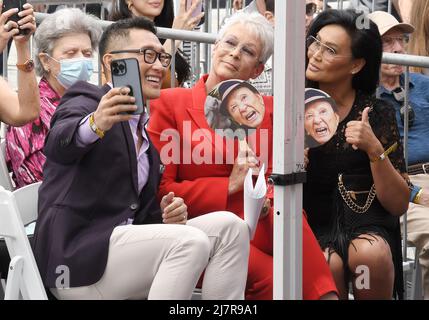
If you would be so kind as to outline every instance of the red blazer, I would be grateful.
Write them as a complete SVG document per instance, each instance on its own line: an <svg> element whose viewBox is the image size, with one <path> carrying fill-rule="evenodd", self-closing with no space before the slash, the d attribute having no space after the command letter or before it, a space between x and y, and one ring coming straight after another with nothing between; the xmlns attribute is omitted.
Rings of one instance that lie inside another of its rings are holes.
<svg viewBox="0 0 429 320"><path fill-rule="evenodd" d="M162 90L161 97L150 102L151 116L147 130L153 143L160 153L161 161L165 164L167 159L176 157L176 164L167 164L160 185L160 196L172 191L178 196L182 197L188 206L188 214L192 217L214 211L228 210L243 218L243 191L228 196L228 183L233 164L226 164L225 159L227 147L224 139L219 138L213 130L209 128L204 113L204 106L207 94L205 87L206 75L191 89L179 88ZM316 299L325 294L332 291L336 292L336 287L328 266L320 248L306 220L303 219L303 284L303 299ZM251 254L249 261L248 285L256 292L246 292L246 298L272 299L272 259L254 259ZM257 130L255 136L259 137L265 130L268 135L260 144L256 138L256 155L260 156L261 149L266 150L268 156L259 158L266 159L267 175L272 172L272 127L273 97L264 97L266 112L261 128ZM273 244L273 216L272 211L264 218L259 220L251 248L256 247L268 255L272 256ZM205 153L215 161L216 156L223 160L223 164L213 164L197 163L189 156L190 152L199 153L202 146L200 141L209 141L205 146ZM232 161L237 157L237 144L235 144L235 152ZM220 139L221 143L216 143L216 138ZM201 136L192 137L200 132ZM162 137L161 133L167 134Z"/></svg>
<svg viewBox="0 0 429 320"><path fill-rule="evenodd" d="M233 156L232 160L226 161L226 150L231 151L226 142L228 138L220 138L208 125L204 112L204 106L207 94L205 87L207 76L203 76L192 89L180 88L162 90L161 98L150 101L151 116L147 130L153 143L160 153L162 163L166 164L168 150L171 158L171 131L167 132L166 128L177 130L179 135L174 139L177 143L174 153L177 157L180 153L179 164L167 164L160 184L159 197L171 191L184 199L188 207L189 216L193 217L213 211L228 210L243 218L243 192L238 192L228 197L228 187L229 179L238 150L238 143L234 142ZM249 143L256 155L260 156L261 148L265 155L259 160L269 160L265 164L267 176L272 172L272 124L273 98L264 96L265 110L265 117L259 129L248 138L252 141L256 141L256 149ZM259 248L272 254L272 214L260 221L254 239L264 239ZM202 140L204 144L207 159L211 159L213 164L195 163L196 158L188 156L193 152L197 152L202 146ZM169 141L162 141L161 132L170 134ZM215 164L216 155L222 159L222 164ZM191 160L185 165L187 158ZM200 137L196 135L202 133Z"/></svg>

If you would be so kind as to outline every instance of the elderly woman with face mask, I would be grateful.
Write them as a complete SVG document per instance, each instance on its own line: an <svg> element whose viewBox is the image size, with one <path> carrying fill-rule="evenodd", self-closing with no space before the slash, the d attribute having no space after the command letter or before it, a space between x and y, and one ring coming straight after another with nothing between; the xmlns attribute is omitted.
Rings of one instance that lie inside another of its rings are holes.
<svg viewBox="0 0 429 320"><path fill-rule="evenodd" d="M97 46L102 31L95 17L90 16L77 9L63 9L49 16L40 24L35 35L35 52L36 72L41 78L39 85L41 110L39 118L23 127L10 127L7 132L6 156L9 165L13 172L13 178L17 186L21 187L42 180L42 168L45 161L43 150L45 138L50 127L50 120L64 92L77 81L88 81L93 71L93 53Z"/></svg>

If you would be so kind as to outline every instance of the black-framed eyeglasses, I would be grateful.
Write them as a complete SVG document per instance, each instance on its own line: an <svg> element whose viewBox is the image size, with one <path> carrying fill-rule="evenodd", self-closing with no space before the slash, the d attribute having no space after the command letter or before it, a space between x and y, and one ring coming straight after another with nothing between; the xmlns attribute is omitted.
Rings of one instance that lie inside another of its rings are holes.
<svg viewBox="0 0 429 320"><path fill-rule="evenodd" d="M405 92L404 88L400 87L398 87L392 91L393 96L396 101L401 104L400 112L400 116L403 126L404 124L405 115L405 110L408 110L408 127L411 128L414 122L415 118L415 113L411 105L409 103L407 107L404 105L405 97Z"/></svg>
<svg viewBox="0 0 429 320"><path fill-rule="evenodd" d="M306 6L306 15L308 16L312 16L316 13L317 9L317 5L314 3L307 3Z"/></svg>
<svg viewBox="0 0 429 320"><path fill-rule="evenodd" d="M156 50L148 48L143 48L139 49L134 49L116 50L109 52L110 54L129 53L136 53L142 55L143 55L145 63L151 64L155 63L156 59L158 58L160 62L163 67L169 67L170 64L172 59L172 55L169 54L164 52L157 52Z"/></svg>

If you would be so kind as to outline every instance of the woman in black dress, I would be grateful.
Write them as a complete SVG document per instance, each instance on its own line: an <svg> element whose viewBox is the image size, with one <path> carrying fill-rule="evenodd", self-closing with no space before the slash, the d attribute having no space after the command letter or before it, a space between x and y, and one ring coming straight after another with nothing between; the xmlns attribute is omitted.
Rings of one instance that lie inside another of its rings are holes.
<svg viewBox="0 0 429 320"><path fill-rule="evenodd" d="M378 82L382 51L382 42L376 25L352 11L329 10L320 14L313 22L307 35L307 49L306 70L307 86L320 89L328 93L337 103L340 120L337 132L328 143L308 151L307 182L304 187L304 206L308 216L308 221L326 254L341 298L348 298L348 282L352 280L354 299L382 299L401 298L403 289L402 278L402 263L399 218L408 208L409 191L403 155L393 107L374 97ZM365 193L355 193L347 191L368 191Z"/></svg>

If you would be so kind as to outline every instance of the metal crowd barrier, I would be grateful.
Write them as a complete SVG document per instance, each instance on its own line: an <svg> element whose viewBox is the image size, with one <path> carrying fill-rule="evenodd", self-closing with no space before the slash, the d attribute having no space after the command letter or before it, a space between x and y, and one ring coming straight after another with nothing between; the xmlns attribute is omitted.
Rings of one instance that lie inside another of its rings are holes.
<svg viewBox="0 0 429 320"><path fill-rule="evenodd" d="M68 0L70 1L64 0L29 0L28 2L34 5L36 4L53 5L66 5L72 7L77 7L78 5L82 5L86 6L86 4L101 4L102 8L100 12L100 18L105 21L105 14L103 5L108 1L104 0Z"/></svg>
<svg viewBox="0 0 429 320"><path fill-rule="evenodd" d="M328 5L332 5L333 3L337 3L336 4L335 8L340 9L345 9L347 8L351 1L335 0L324 0L323 3L323 7L324 11L328 6ZM372 0L371 5L372 6L367 9L370 9L371 12L375 11L377 2L378 0ZM391 13L392 9L392 0L388 0L388 12Z"/></svg>

